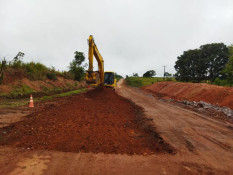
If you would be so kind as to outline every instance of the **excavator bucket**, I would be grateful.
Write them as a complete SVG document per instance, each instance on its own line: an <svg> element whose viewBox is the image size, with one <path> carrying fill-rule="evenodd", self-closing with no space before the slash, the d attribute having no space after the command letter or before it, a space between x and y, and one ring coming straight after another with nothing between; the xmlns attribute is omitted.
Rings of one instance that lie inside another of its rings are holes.
<svg viewBox="0 0 233 175"><path fill-rule="evenodd" d="M100 80L99 77L99 73L100 72L96 71L91 72L87 71L86 76L86 82L88 85L93 84L98 84L99 80Z"/></svg>

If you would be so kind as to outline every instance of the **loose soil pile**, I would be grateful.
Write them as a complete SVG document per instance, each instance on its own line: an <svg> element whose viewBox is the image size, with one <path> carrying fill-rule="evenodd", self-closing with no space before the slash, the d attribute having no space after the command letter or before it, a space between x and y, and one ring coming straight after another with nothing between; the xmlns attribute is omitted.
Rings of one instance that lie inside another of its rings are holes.
<svg viewBox="0 0 233 175"><path fill-rule="evenodd" d="M64 101L56 105L51 105L43 110L28 116L26 120L17 123L4 128L0 129L0 145L11 145L27 149L38 149L57 150L67 152L92 152L96 153L101 152L105 153L150 154L157 152L174 152L170 145L166 143L155 133L153 128L148 124L149 120L143 117L143 110L128 100L118 95L110 88L97 88L86 93L65 98Z"/></svg>
<svg viewBox="0 0 233 175"><path fill-rule="evenodd" d="M224 106L233 109L233 88L231 87L224 87L213 85L202 83L190 83L170 82L160 82L141 88L148 91L149 91L153 93L157 96L165 98L172 98L178 100L198 101L202 101L213 104L214 105Z"/></svg>

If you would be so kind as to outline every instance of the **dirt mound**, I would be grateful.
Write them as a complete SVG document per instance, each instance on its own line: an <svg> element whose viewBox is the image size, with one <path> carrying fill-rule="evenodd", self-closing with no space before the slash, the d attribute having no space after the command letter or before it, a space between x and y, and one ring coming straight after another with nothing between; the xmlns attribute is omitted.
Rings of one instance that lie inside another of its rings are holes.
<svg viewBox="0 0 233 175"><path fill-rule="evenodd" d="M64 100L57 105L51 105L42 111L35 112L33 115L29 115L27 119L5 128L0 129L0 135L3 139L1 145L11 145L21 147L27 149L40 149L57 150L67 152L92 152L96 153L101 152L107 153L146 154L144 153L151 154L155 152L168 152L172 153L173 149L166 143L155 133L153 128L147 124L148 120L144 118L142 109L126 99L117 95L111 88L97 88L86 93L65 98Z"/></svg>
<svg viewBox="0 0 233 175"><path fill-rule="evenodd" d="M172 98L178 100L198 101L202 101L210 103L214 105L225 106L230 108L233 109L233 88L231 87L224 87L213 85L202 83L195 83L197 84L191 83L169 82L160 82L141 88L143 89L151 92L160 97L167 98Z"/></svg>

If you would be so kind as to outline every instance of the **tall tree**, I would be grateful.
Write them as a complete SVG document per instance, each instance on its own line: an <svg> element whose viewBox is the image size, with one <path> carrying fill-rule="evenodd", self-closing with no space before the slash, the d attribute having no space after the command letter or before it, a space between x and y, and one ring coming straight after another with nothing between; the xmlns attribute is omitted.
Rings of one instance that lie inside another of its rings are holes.
<svg viewBox="0 0 233 175"><path fill-rule="evenodd" d="M191 64L192 60L190 58L190 53L193 51L189 50L188 51L184 51L184 53L178 57L174 67L175 67L175 68L177 72L175 75L176 79L180 81L191 81L192 79L192 71L191 66L192 68L192 62Z"/></svg>
<svg viewBox="0 0 233 175"><path fill-rule="evenodd" d="M75 55L74 56L76 64L79 66L84 62L85 58L84 53L83 52L75 51L74 53Z"/></svg>
<svg viewBox="0 0 233 175"><path fill-rule="evenodd" d="M223 72L223 70L228 60L228 50L227 46L222 43L214 43L210 44L203 45L198 49L190 50L186 51L181 55L178 57L176 62L174 66L177 72L175 75L176 79L180 81L188 81L199 82L204 80L208 80L213 81L217 78L223 78L226 76Z"/></svg>
<svg viewBox="0 0 233 175"><path fill-rule="evenodd" d="M200 47L201 51L201 57L205 60L208 65L207 71L208 73L208 79L212 82L217 78L226 78L226 74L225 76L222 72L225 67L225 66L228 61L228 48L225 44L221 43L214 43L210 44L203 45Z"/></svg>
<svg viewBox="0 0 233 175"><path fill-rule="evenodd" d="M22 52L18 52L18 54L14 57L12 66L15 68L20 68L22 65L22 60L25 54Z"/></svg>
<svg viewBox="0 0 233 175"><path fill-rule="evenodd" d="M84 75L84 66L81 66L85 59L84 53L82 52L75 51L74 54L75 54L74 57L76 59L72 60L72 62L70 64L69 68L69 72L73 74L75 80L79 81L82 80L82 79Z"/></svg>
<svg viewBox="0 0 233 175"><path fill-rule="evenodd" d="M142 75L144 76L142 77L152 77L156 75L156 72L154 70L150 70L148 71Z"/></svg>
<svg viewBox="0 0 233 175"><path fill-rule="evenodd" d="M233 84L233 45L232 45L228 47L229 49L229 58L228 63L227 63L223 72L227 74L227 77L229 85L232 86Z"/></svg>
<svg viewBox="0 0 233 175"><path fill-rule="evenodd" d="M168 72L165 72L164 75L166 77L171 77L173 75Z"/></svg>
<svg viewBox="0 0 233 175"><path fill-rule="evenodd" d="M25 54L22 52L18 52L18 53L14 58L14 62L21 61L22 57L23 58Z"/></svg>

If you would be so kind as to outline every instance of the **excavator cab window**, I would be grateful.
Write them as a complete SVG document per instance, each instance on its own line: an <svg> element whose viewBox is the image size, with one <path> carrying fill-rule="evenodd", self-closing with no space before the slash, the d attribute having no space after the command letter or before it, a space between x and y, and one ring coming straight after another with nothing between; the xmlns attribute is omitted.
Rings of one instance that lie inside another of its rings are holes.
<svg viewBox="0 0 233 175"><path fill-rule="evenodd" d="M109 72L105 72L104 77L104 84L106 84L110 85L114 84L114 73Z"/></svg>

